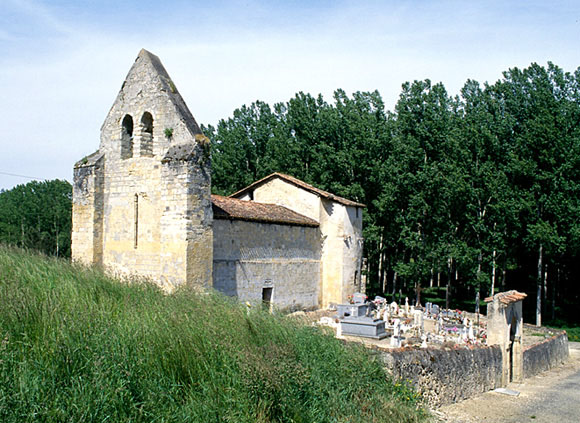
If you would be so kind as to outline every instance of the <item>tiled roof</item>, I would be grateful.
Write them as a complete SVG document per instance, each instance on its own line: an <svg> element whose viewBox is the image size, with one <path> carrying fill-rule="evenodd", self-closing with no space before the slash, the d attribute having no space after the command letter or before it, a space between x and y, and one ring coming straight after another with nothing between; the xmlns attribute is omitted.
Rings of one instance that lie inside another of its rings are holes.
<svg viewBox="0 0 580 423"><path fill-rule="evenodd" d="M248 201L216 195L211 195L214 218L219 219L240 220L302 226L317 227L320 225L316 221L293 211L282 206L271 204L260 203L252 201Z"/></svg>
<svg viewBox="0 0 580 423"><path fill-rule="evenodd" d="M502 303L507 305L515 302L520 301L527 297L527 294L519 292L515 290L504 292L496 294L492 297L485 298L485 302L491 302L495 299L497 299Z"/></svg>
<svg viewBox="0 0 580 423"><path fill-rule="evenodd" d="M315 194L319 196L342 204L347 206L362 207L366 207L364 204L352 201L335 195L317 188L298 179L291 176L280 173L274 173L256 182L229 196L236 198L252 190L256 187L274 178L280 178L292 184Z"/></svg>

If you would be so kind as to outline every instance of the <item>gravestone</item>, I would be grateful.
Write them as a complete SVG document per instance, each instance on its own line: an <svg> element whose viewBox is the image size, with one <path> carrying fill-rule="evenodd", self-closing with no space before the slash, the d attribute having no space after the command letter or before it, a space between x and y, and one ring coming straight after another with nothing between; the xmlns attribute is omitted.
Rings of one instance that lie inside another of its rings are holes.
<svg viewBox="0 0 580 423"><path fill-rule="evenodd" d="M390 341L392 347L399 348L401 345L401 324L400 319L395 319L394 322L393 330L393 334Z"/></svg>
<svg viewBox="0 0 580 423"><path fill-rule="evenodd" d="M413 325L417 330L419 334L422 334L424 330L424 324L423 315L422 311L418 310L414 310L413 313Z"/></svg>

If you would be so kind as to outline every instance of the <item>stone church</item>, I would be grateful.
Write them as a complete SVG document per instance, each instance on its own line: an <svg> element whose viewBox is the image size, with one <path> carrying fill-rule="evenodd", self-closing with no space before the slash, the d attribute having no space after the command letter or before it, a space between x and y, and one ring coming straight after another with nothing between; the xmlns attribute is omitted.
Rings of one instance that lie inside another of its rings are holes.
<svg viewBox="0 0 580 423"><path fill-rule="evenodd" d="M265 301L278 307L305 308L325 307L347 301L348 296L361 289L362 231L362 204L333 195L288 175L274 173L227 197L211 195L211 161L209 140L205 137L158 57L145 50L141 50L102 126L99 149L74 165L72 254L74 260L103 267L112 273L123 275L136 274L151 278L169 291L180 285L210 286L226 294L254 303Z"/></svg>

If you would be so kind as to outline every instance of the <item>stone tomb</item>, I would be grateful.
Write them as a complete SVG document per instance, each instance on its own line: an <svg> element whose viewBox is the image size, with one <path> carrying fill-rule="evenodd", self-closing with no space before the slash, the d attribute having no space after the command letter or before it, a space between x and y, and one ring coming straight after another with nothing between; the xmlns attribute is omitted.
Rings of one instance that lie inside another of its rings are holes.
<svg viewBox="0 0 580 423"><path fill-rule="evenodd" d="M353 296L354 304L342 304L337 306L338 316L342 335L363 337L377 339L382 339L386 337L385 324L383 320L371 317L371 302L364 302L367 297L363 294L355 293Z"/></svg>
<svg viewBox="0 0 580 423"><path fill-rule="evenodd" d="M363 316L361 317L345 317L340 320L342 331L342 335L355 336L377 339L384 339L387 335L385 331L385 322L382 320L375 319L371 317Z"/></svg>

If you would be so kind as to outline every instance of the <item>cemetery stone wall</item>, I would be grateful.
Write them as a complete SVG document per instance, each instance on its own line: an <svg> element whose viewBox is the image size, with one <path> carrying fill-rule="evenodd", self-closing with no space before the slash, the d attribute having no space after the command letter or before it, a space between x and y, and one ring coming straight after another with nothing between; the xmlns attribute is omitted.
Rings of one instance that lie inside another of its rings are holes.
<svg viewBox="0 0 580 423"><path fill-rule="evenodd" d="M524 378L528 378L534 376L539 373L549 370L561 364L569 358L568 341L566 331L562 331L557 334L536 344L526 347L523 352L523 368ZM536 328L539 330L542 328Z"/></svg>
<svg viewBox="0 0 580 423"><path fill-rule="evenodd" d="M433 406L439 406L459 401L502 386L502 354L499 346L487 346L481 348L441 349L411 349L377 350L386 368L394 378L409 383L414 386L427 402Z"/></svg>

